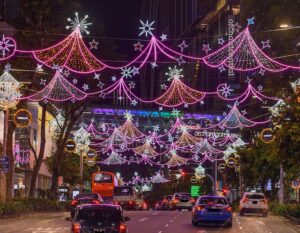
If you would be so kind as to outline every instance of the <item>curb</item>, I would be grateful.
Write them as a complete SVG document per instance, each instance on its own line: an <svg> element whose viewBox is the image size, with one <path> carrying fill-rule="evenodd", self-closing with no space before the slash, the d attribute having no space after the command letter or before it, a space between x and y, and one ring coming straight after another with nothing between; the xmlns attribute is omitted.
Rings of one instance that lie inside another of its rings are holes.
<svg viewBox="0 0 300 233"><path fill-rule="evenodd" d="M285 220L286 220L288 221L283 221L284 223L292 228L298 233L300 233L300 220L291 216L287 215L284 215Z"/></svg>

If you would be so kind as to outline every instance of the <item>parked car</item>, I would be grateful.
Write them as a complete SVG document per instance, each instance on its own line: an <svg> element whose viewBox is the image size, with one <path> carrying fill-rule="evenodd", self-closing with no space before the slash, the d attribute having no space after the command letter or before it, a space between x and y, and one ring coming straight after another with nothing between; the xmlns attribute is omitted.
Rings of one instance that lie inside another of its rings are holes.
<svg viewBox="0 0 300 233"><path fill-rule="evenodd" d="M157 201L155 204L154 209L157 210L163 210L163 201Z"/></svg>
<svg viewBox="0 0 300 233"><path fill-rule="evenodd" d="M92 193L80 193L82 194L78 194L71 202L71 209L70 207L71 213L71 218L75 217L74 216L75 210L77 206L84 204L103 204L104 202L104 201L100 194Z"/></svg>
<svg viewBox="0 0 300 233"><path fill-rule="evenodd" d="M201 224L205 225L209 225L213 224L226 226L228 227L232 227L232 209L228 202L226 198L222 196L208 195L204 196L200 196L197 200L193 208L192 213L192 222L193 226L197 226Z"/></svg>
<svg viewBox="0 0 300 233"><path fill-rule="evenodd" d="M190 193L178 192L173 194L172 198L169 203L169 209L172 210L180 210L185 209L192 210L192 208L195 202L195 199L191 197Z"/></svg>
<svg viewBox="0 0 300 233"><path fill-rule="evenodd" d="M130 221L129 217L124 217L122 209L119 205L105 204L87 204L76 207L74 218L73 217L72 222L71 233L100 233L104 232L115 233L128 233L128 229L124 221Z"/></svg>
<svg viewBox="0 0 300 233"><path fill-rule="evenodd" d="M246 213L257 213L261 214L266 217L267 215L268 217L268 202L264 194L262 193L245 192L240 202L240 215L242 216Z"/></svg>

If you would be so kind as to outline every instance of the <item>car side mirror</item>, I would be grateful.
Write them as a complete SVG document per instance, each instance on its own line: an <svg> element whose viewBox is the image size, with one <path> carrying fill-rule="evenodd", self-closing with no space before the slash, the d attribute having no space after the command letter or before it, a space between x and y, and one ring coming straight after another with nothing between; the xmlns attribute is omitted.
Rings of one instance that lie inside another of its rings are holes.
<svg viewBox="0 0 300 233"><path fill-rule="evenodd" d="M130 217L125 216L124 219L124 221L130 221Z"/></svg>
<svg viewBox="0 0 300 233"><path fill-rule="evenodd" d="M71 221L71 217L66 217L65 220L67 221Z"/></svg>

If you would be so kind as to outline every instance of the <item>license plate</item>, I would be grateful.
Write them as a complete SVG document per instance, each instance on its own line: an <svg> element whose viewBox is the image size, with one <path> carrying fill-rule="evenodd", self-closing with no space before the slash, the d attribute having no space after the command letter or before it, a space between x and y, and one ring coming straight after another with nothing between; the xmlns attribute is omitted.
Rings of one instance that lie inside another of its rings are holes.
<svg viewBox="0 0 300 233"><path fill-rule="evenodd" d="M94 229L94 233L105 233L106 232L105 229Z"/></svg>
<svg viewBox="0 0 300 233"><path fill-rule="evenodd" d="M257 204L257 201L254 201L251 203L256 204Z"/></svg>
<svg viewBox="0 0 300 233"><path fill-rule="evenodd" d="M216 209L216 206L212 206L211 209Z"/></svg>

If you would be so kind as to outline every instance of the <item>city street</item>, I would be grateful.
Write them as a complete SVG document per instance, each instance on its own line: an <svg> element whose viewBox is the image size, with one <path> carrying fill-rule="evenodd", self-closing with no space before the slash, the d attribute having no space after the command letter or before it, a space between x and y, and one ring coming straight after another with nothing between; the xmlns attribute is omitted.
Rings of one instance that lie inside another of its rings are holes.
<svg viewBox="0 0 300 233"><path fill-rule="evenodd" d="M125 216L129 216L132 220L128 223L129 233L209 233L221 233L225 232L236 233L240 232L247 233L296 233L297 231L283 218L272 216L265 218L257 216L251 216L241 217L234 214L233 229L227 229L220 227L193 227L191 224L191 212L169 211L131 211L125 212ZM66 221L65 217L69 216L69 213L43 213L39 214L34 214L11 219L0 220L0 233L61 233L70 232L70 222Z"/></svg>

